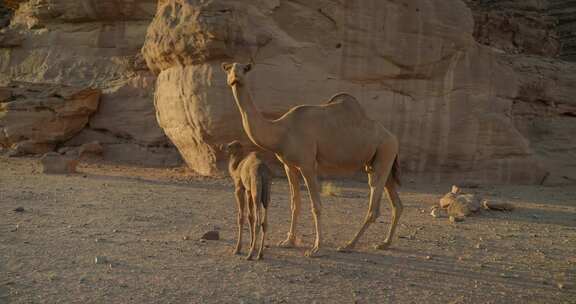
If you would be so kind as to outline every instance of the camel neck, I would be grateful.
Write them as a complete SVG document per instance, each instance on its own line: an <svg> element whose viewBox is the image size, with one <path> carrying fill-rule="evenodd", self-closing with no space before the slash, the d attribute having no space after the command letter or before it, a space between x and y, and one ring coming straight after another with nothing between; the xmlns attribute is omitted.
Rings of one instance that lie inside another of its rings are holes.
<svg viewBox="0 0 576 304"><path fill-rule="evenodd" d="M230 174L233 175L237 170L241 160L241 157L240 157L236 155L230 155L229 161L228 164L228 169Z"/></svg>
<svg viewBox="0 0 576 304"><path fill-rule="evenodd" d="M263 149L273 152L279 145L281 138L281 129L278 123L264 118L253 101L251 94L246 86L235 84L232 87L234 97L242 117L242 124L245 131L251 141L256 145Z"/></svg>

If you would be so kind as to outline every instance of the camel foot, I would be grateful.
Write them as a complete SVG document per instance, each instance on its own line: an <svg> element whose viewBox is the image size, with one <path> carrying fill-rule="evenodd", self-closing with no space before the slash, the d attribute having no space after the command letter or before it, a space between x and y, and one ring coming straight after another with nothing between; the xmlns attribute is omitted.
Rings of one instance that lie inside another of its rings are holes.
<svg viewBox="0 0 576 304"><path fill-rule="evenodd" d="M249 260L253 260L253 256L251 252L250 254L247 255L245 259L251 261Z"/></svg>
<svg viewBox="0 0 576 304"><path fill-rule="evenodd" d="M352 252L352 251L354 247L355 246L350 243L349 243L345 245L337 248L338 253L339 252L346 253Z"/></svg>
<svg viewBox="0 0 576 304"><path fill-rule="evenodd" d="M374 246L375 249L384 250L389 249L389 248L391 244L391 242L383 242L385 243L378 244Z"/></svg>
<svg viewBox="0 0 576 304"><path fill-rule="evenodd" d="M296 238L295 236L291 236L289 235L286 240L282 241L278 243L278 246L284 248L292 248L296 247Z"/></svg>
<svg viewBox="0 0 576 304"><path fill-rule="evenodd" d="M232 252L233 255L239 255L241 252L240 248L235 248Z"/></svg>
<svg viewBox="0 0 576 304"><path fill-rule="evenodd" d="M263 258L263 254L261 253L259 253L256 258L256 260L262 260Z"/></svg>
<svg viewBox="0 0 576 304"><path fill-rule="evenodd" d="M317 257L321 256L319 247L316 246L306 251L305 254L306 257Z"/></svg>

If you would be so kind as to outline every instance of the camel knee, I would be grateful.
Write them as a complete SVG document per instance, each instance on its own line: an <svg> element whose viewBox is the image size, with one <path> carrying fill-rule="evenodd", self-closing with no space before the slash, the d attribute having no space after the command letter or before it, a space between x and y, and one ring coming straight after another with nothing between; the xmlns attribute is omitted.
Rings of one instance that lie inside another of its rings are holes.
<svg viewBox="0 0 576 304"><path fill-rule="evenodd" d="M261 223L261 226L262 232L266 233L267 231L267 223Z"/></svg>
<svg viewBox="0 0 576 304"><path fill-rule="evenodd" d="M394 202L393 203L393 211L395 211L399 216L402 213L404 208L402 203L400 201L396 201Z"/></svg>
<svg viewBox="0 0 576 304"><path fill-rule="evenodd" d="M291 209L292 213L299 213L300 211L300 204L295 204L294 202L291 206Z"/></svg>
<svg viewBox="0 0 576 304"><path fill-rule="evenodd" d="M367 215L366 220L366 222L373 223L374 223L379 216L380 216L380 212L379 209L375 209L377 210L370 211Z"/></svg>
<svg viewBox="0 0 576 304"><path fill-rule="evenodd" d="M321 216L321 208L315 204L311 207L313 215L317 216L317 217Z"/></svg>

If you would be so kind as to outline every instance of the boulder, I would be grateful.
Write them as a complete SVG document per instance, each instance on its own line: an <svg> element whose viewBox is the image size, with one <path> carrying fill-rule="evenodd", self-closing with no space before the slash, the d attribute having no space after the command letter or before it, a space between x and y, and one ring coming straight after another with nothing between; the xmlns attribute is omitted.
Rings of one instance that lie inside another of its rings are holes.
<svg viewBox="0 0 576 304"><path fill-rule="evenodd" d="M100 95L100 91L96 89L47 84L39 84L14 82L0 89L0 125L0 145L12 148L16 154L41 154L53 149L54 145L66 141L83 129L88 122L91 115L97 111Z"/></svg>
<svg viewBox="0 0 576 304"><path fill-rule="evenodd" d="M84 144L80 147L78 151L78 155L80 159L91 158L99 158L103 157L104 149L101 144L97 141L95 141L88 143Z"/></svg>
<svg viewBox="0 0 576 304"><path fill-rule="evenodd" d="M44 0L40 1L12 1L4 4L16 9L9 27L0 31L0 84L15 80L36 83L55 83L81 87L93 87L101 90L100 106L80 133L60 145L76 148L87 142L99 141L107 151L114 151L104 155L105 160L148 166L168 166L181 163L181 157L157 124L153 98L154 94L155 76L148 69L140 52L148 27L156 8L156 0Z"/></svg>
<svg viewBox="0 0 576 304"><path fill-rule="evenodd" d="M77 172L76 168L78 164L77 158L61 155L55 152L50 152L43 155L40 161L42 168L42 172L45 174L72 174Z"/></svg>

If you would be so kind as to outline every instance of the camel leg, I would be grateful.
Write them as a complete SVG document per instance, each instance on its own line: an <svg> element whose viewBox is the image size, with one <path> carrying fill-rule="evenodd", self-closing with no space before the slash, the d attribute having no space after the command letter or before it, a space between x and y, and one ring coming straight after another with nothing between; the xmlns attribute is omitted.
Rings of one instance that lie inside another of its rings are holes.
<svg viewBox="0 0 576 304"><path fill-rule="evenodd" d="M261 233L260 231L261 236L260 245L257 257L258 261L259 260L263 258L263 249L265 241L267 228L267 207L263 207L262 210L263 215L261 221Z"/></svg>
<svg viewBox="0 0 576 304"><path fill-rule="evenodd" d="M244 189L236 189L235 194L237 206L237 227L238 231L237 236L237 241L234 251L233 249L233 254L239 254L241 250L242 242L243 226L244 222L245 206Z"/></svg>
<svg viewBox="0 0 576 304"><path fill-rule="evenodd" d="M249 191L245 191L246 195L245 196L246 203L248 208L248 216L250 235L251 240L250 243L250 247L249 252L246 258L246 259L251 260L254 252L256 236L256 230L255 232L256 222L256 213L255 215L256 210L254 208L254 204L252 203L252 199Z"/></svg>
<svg viewBox="0 0 576 304"><path fill-rule="evenodd" d="M291 192L291 220L290 229L287 236L286 240L280 242L278 245L285 248L292 247L296 247L296 228L297 222L301 207L300 192L300 187L298 175L298 172L296 168L285 165L284 166L288 180Z"/></svg>
<svg viewBox="0 0 576 304"><path fill-rule="evenodd" d="M386 184L386 192L389 200L392 207L392 220L387 237L383 243L376 245L376 249L387 249L390 245L398 223L398 221L402 213L403 207L402 203L396 190L396 186L394 182L389 179Z"/></svg>
<svg viewBox="0 0 576 304"><path fill-rule="evenodd" d="M309 192L311 204L312 213L314 220L316 235L314 245L311 249L306 252L306 256L313 257L318 255L321 243L321 224L320 220L321 210L321 203L318 184L316 171L308 169L301 169L301 172L305 180Z"/></svg>
<svg viewBox="0 0 576 304"><path fill-rule="evenodd" d="M378 176L373 173L369 173L370 198L369 207L362 226L356 234L351 241L348 242L345 246L338 248L338 251L345 252L350 250L354 248L357 242L360 238L365 232L372 223L379 217L380 213L380 203L382 195L384 188L384 186L381 180L381 176Z"/></svg>

